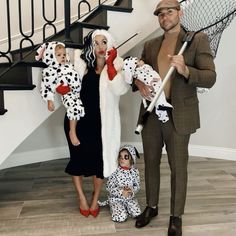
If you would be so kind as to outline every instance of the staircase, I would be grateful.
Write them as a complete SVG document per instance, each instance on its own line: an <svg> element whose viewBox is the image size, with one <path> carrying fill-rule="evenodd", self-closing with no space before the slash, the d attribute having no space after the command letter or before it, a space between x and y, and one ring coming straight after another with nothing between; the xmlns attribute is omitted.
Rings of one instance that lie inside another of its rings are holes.
<svg viewBox="0 0 236 236"><path fill-rule="evenodd" d="M27 140L30 135L34 135L35 130L40 126L41 131L44 121L53 114L48 111L44 102L42 101L39 90L41 78L41 68L45 65L34 60L35 51L30 54L30 49L37 47L37 42L35 45L24 49L22 61L15 65L0 78L0 109L2 116L0 116L0 147L1 151L0 155L0 169L3 168L1 165L6 159L14 154L14 150ZM99 28L108 29L114 37L118 46L131 36L142 29L142 33L131 40L119 49L119 54L122 55L146 37L156 30L156 20L152 15L152 11L156 4L156 0L151 0L148 2L139 1L125 0L115 1L114 6L107 6L101 5L83 18L82 21L77 21L70 24L69 33L66 38L64 29L58 32L50 38L50 41L55 40L63 41L69 48L81 48L82 44L82 39L81 35L85 36L90 29ZM36 146L42 144L41 150L45 148L52 148L54 154L50 153L45 155L47 159L65 157L65 154L55 154L62 144L56 144L50 143L45 145L44 138L40 141L36 133L37 137L29 138L30 142L26 141L26 145L29 150L37 150ZM13 60L12 63L0 63L1 73L14 64L14 61L18 61L22 56L19 51L11 51ZM29 159L18 163L18 159L14 160L11 166L42 161L42 156L35 157L31 155ZM44 131L52 138L55 130ZM138 18L141 12L145 15L146 12L147 17L142 19ZM59 99L56 104L56 110L60 107ZM49 129L54 129L51 123ZM137 24L137 20L142 21Z"/></svg>
<svg viewBox="0 0 236 236"><path fill-rule="evenodd" d="M45 67L44 63L39 62L34 60L35 53L35 49L38 45L32 46L28 47L21 50L10 51L11 58L11 62L3 63L0 64L0 115L6 114L7 110L4 105L4 91L9 90L33 90L36 86L32 84L32 74L31 67ZM108 30L110 28L107 24L107 11L132 12L132 0L118 0L112 6L100 4L95 10L91 11L89 15L82 21L77 21L71 24L69 23L69 28L62 30L49 38L46 39L46 41L60 41L65 43L67 47L74 48L82 48L83 45L84 29L104 29ZM70 4L68 5L69 9L70 9ZM80 12L78 12L78 13L80 17ZM67 0L67 5L69 2Z"/></svg>

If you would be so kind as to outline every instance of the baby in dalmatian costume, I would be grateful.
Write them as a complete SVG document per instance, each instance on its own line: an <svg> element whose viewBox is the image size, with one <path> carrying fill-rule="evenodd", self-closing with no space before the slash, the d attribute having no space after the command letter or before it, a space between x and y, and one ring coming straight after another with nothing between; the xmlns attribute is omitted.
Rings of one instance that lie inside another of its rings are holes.
<svg viewBox="0 0 236 236"><path fill-rule="evenodd" d="M125 77L126 82L130 84L132 84L133 80L133 78L138 79L148 85L152 86L154 88L153 89L152 93L154 97L155 95L159 89L162 83L162 81L159 75L150 65L146 64L141 60L140 60L136 57L129 57L124 60L124 65L123 70ZM173 108L172 105L167 102L165 96L164 92L162 92L159 97L157 102L156 103L155 107L155 111L157 115L159 120L160 120L164 123L168 121L169 119L166 109ZM145 99L143 99L143 104L146 109L147 105L147 104Z"/></svg>
<svg viewBox="0 0 236 236"><path fill-rule="evenodd" d="M55 42L48 42L41 45L38 49L35 58L37 60L42 60L48 67L43 70L43 76L41 84L41 90L40 90L42 97L47 103L49 112L55 110L54 103L54 99L56 91L62 93L62 102L67 110L67 115L70 121L70 131L69 133L70 139L73 145L79 145L79 141L76 134L76 124L79 119L85 115L84 108L80 99L80 94L82 79L74 69L72 64L70 64L66 51L64 43L53 41Z"/></svg>
<svg viewBox="0 0 236 236"><path fill-rule="evenodd" d="M118 157L117 162L118 160L118 166L116 170L109 176L106 185L106 189L108 192L108 200L102 202L98 202L100 206L104 206L109 204L112 220L116 222L122 222L126 220L129 216L133 218L137 217L141 214L141 210L138 202L135 196L138 191L139 191L140 187L140 181L139 172L137 168L135 168L136 158L140 158L136 148L130 145L125 145L120 148Z"/></svg>

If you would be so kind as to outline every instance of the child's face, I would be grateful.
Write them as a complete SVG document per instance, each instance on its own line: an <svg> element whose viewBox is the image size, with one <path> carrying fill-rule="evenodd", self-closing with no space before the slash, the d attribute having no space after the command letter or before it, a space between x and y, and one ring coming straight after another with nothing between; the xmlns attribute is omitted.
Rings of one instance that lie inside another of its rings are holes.
<svg viewBox="0 0 236 236"><path fill-rule="evenodd" d="M67 63L66 62L66 49L64 48L59 48L55 50L55 55L58 63L63 64Z"/></svg>
<svg viewBox="0 0 236 236"><path fill-rule="evenodd" d="M121 151L120 151L118 159L119 165L119 166L124 167L128 167L128 168L130 167L132 162L132 158L128 152L127 150L123 150Z"/></svg>

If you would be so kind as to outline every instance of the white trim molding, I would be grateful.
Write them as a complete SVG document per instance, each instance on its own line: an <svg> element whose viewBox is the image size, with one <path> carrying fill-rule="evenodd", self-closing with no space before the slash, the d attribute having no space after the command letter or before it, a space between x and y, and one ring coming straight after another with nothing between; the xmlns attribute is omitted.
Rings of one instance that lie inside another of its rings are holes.
<svg viewBox="0 0 236 236"><path fill-rule="evenodd" d="M191 145L190 143L189 148L189 155L190 157L193 156L203 157L228 160L236 161L236 149L227 148L221 147L207 146L195 145ZM141 142L131 142L128 144L135 146L141 154L142 152L143 154L143 147ZM166 154L166 151L164 146L163 150L163 154ZM126 143L122 143L122 145L124 144Z"/></svg>
<svg viewBox="0 0 236 236"><path fill-rule="evenodd" d="M2 169L34 163L48 161L57 159L68 158L69 156L69 151L67 146L59 147L47 149L43 149L25 152L18 153L14 153L7 158L0 166L0 169ZM236 161L236 149L225 148L221 147L206 146L194 145L189 145L189 156L195 156L219 159L229 160ZM139 152L139 153L143 153L143 148L141 142L122 142L122 145L129 144L135 146ZM165 148L163 148L163 154L166 154Z"/></svg>

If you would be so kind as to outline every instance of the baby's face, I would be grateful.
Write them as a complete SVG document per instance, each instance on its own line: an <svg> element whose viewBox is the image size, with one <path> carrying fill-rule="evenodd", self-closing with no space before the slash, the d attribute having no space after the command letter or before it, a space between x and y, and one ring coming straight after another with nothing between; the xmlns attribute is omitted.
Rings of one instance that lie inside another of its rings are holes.
<svg viewBox="0 0 236 236"><path fill-rule="evenodd" d="M139 59L141 60L138 60L137 65L137 67L140 67L144 65L145 64L143 60Z"/></svg>
<svg viewBox="0 0 236 236"><path fill-rule="evenodd" d="M56 58L58 63L63 64L67 63L66 62L66 49L64 48L58 48L60 49L56 49L55 54Z"/></svg>
<svg viewBox="0 0 236 236"><path fill-rule="evenodd" d="M123 167L127 167L129 168L131 166L132 158L128 152L127 150L124 150L120 151L118 159L119 163L119 166Z"/></svg>

